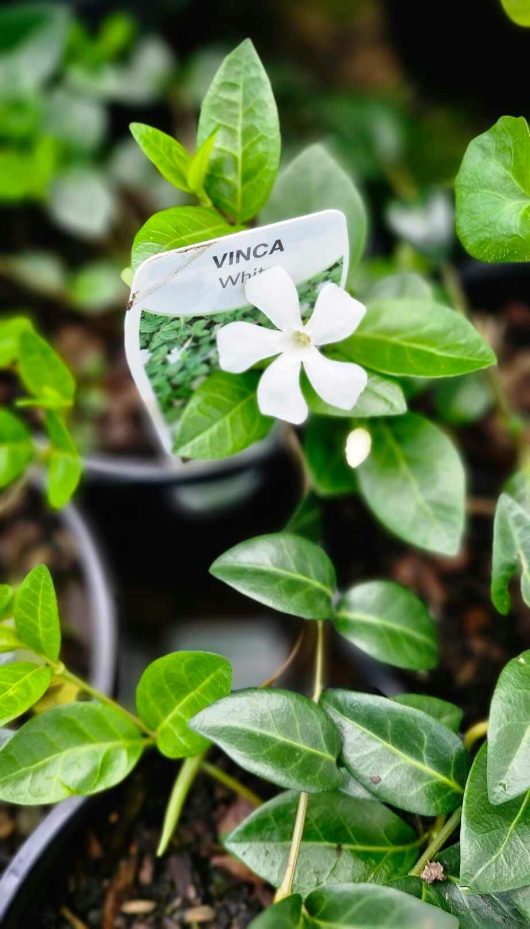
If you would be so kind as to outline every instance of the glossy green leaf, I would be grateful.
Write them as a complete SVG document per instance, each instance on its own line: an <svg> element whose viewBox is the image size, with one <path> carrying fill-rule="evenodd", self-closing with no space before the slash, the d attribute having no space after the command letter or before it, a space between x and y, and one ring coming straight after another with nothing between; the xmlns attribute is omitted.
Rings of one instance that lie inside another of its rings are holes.
<svg viewBox="0 0 530 929"><path fill-rule="evenodd" d="M204 192L204 185L212 153L215 145L216 133L212 133L199 147L192 159L188 173L188 182L191 190L199 196L202 196Z"/></svg>
<svg viewBox="0 0 530 929"><path fill-rule="evenodd" d="M21 647L21 644L13 627L4 623L0 623L0 654L9 653Z"/></svg>
<svg viewBox="0 0 530 929"><path fill-rule="evenodd" d="M477 892L494 893L516 889L530 885L530 792L500 805L492 805L488 799L487 780L487 745L483 745L478 753L469 776L465 793L461 834L461 881Z"/></svg>
<svg viewBox="0 0 530 929"><path fill-rule="evenodd" d="M509 589L510 580L516 571L521 571L521 593L525 603L530 606L530 505L523 506L509 494L503 492L498 501L495 514L492 565L491 596L494 605L501 614L508 614L511 604Z"/></svg>
<svg viewBox="0 0 530 929"><path fill-rule="evenodd" d="M530 136L527 121L522 117L502 116L493 127L471 141L464 156L456 181L456 222L457 232L466 250L478 260L489 262L528 261L530 257L530 174Z"/></svg>
<svg viewBox="0 0 530 929"><path fill-rule="evenodd" d="M188 174L192 161L191 156L180 142L168 134L146 124L133 122L129 127L134 139L147 157L155 166L163 177L174 186L186 192L190 191L188 180Z"/></svg>
<svg viewBox="0 0 530 929"><path fill-rule="evenodd" d="M212 564L210 571L216 577L247 596L277 610L306 619L329 619L333 612L332 600L337 584L333 565L323 550L308 539L287 533L274 533L253 538L238 544L223 554Z"/></svg>
<svg viewBox="0 0 530 929"><path fill-rule="evenodd" d="M82 461L76 445L63 420L53 410L47 412L45 421L46 429L51 443L48 456L48 499L51 506L55 508L61 508L70 500L78 485L82 472Z"/></svg>
<svg viewBox="0 0 530 929"><path fill-rule="evenodd" d="M0 584L0 620L1 620L12 614L12 611L14 599L14 589L11 585L5 584Z"/></svg>
<svg viewBox="0 0 530 929"><path fill-rule="evenodd" d="M229 662L221 656L204 652L181 651L158 658L148 666L140 678L136 694L137 707L140 718L152 730L156 732L157 745L161 753L171 758L193 757L207 747L208 742L189 728L189 720L205 707L230 693L232 680L232 670Z"/></svg>
<svg viewBox="0 0 530 929"><path fill-rule="evenodd" d="M458 929L458 921L451 915L396 889L366 883L364 884L337 884L312 892L305 902L308 917L305 929Z"/></svg>
<svg viewBox="0 0 530 929"><path fill-rule="evenodd" d="M302 906L302 898L298 895L293 895L271 906L250 923L248 929L303 929Z"/></svg>
<svg viewBox="0 0 530 929"><path fill-rule="evenodd" d="M438 659L438 649L436 623L426 607L411 591L391 581L373 581L356 585L348 590L337 604L335 624L337 630L351 642L375 658L395 666L415 670L428 670L436 666Z"/></svg>
<svg viewBox="0 0 530 929"><path fill-rule="evenodd" d="M272 429L273 419L260 414L257 402L256 391L259 375L254 370L238 376L216 370L200 385L191 398L184 411L174 438L174 451L185 458L213 460L231 456L263 438Z"/></svg>
<svg viewBox="0 0 530 929"><path fill-rule="evenodd" d="M328 690L323 696L322 705L336 723L343 737L342 761L357 780L378 798L401 809L427 816L445 814L455 809L462 801L468 766L467 755L459 738L439 722L421 711L401 705L382 697L340 690Z"/></svg>
<svg viewBox="0 0 530 929"><path fill-rule="evenodd" d="M454 704L437 697L422 694L406 693L390 698L401 705L412 707L426 713L436 719L454 732L459 732L463 717L463 710Z"/></svg>
<svg viewBox="0 0 530 929"><path fill-rule="evenodd" d="M108 789L123 780L139 760L146 742L138 730L121 712L95 702L85 702L56 707L31 719L0 749L0 800L27 805L56 803L74 794L87 796Z"/></svg>
<svg viewBox="0 0 530 929"><path fill-rule="evenodd" d="M235 761L245 769L283 787L310 792L325 791L337 786L341 778L336 762L340 747L340 737L335 725L320 707L304 696L283 690L248 689L237 692L218 701L200 712L191 722L192 729L219 746Z"/></svg>
<svg viewBox="0 0 530 929"><path fill-rule="evenodd" d="M0 488L8 486L21 475L34 456L34 449L31 435L24 422L7 410L0 408Z"/></svg>
<svg viewBox="0 0 530 929"><path fill-rule="evenodd" d="M440 429L423 417L416 414L408 413L400 417L374 420L370 427L372 442L371 454L357 471L361 493L374 513L385 526L401 538L419 547L449 555L457 554L460 545L465 521L465 475L462 462L456 449L448 437Z"/></svg>
<svg viewBox="0 0 530 929"><path fill-rule="evenodd" d="M355 472L347 463L345 453L347 435L351 431L352 425L348 422L334 420L329 418L317 417L312 417L307 425L304 436L304 450L306 462L310 473L312 485L320 496L335 496L350 493L357 488Z"/></svg>
<svg viewBox="0 0 530 929"><path fill-rule="evenodd" d="M267 223L277 222L326 209L337 209L344 213L347 219L350 248L350 259L353 266L357 264L363 254L367 232L367 217L363 201L352 179L323 145L315 144L303 150L281 173L270 198L261 215L262 222Z"/></svg>
<svg viewBox="0 0 530 929"><path fill-rule="evenodd" d="M525 929L527 925L517 908L513 894L506 893L498 894L473 894L460 885L459 875L460 871L460 847L456 845L437 855L435 860L443 866L446 879L429 884L418 878L406 878L396 882L394 886L448 912L458 919L460 929L515 929Z"/></svg>
<svg viewBox="0 0 530 929"><path fill-rule="evenodd" d="M237 231L238 227L231 226L217 213L213 209L197 206L176 206L156 213L147 220L135 236L132 247L131 260L133 269L136 270L144 260L154 255L207 240L215 239Z"/></svg>
<svg viewBox="0 0 530 929"><path fill-rule="evenodd" d="M368 377L367 385L353 408L347 411L331 406L321 399L304 375L302 379L303 391L311 411L317 414L341 418L364 418L400 415L406 411L407 405L400 383L368 371ZM343 360L338 347L329 352L330 356L338 360Z"/></svg>
<svg viewBox="0 0 530 929"><path fill-rule="evenodd" d="M0 727L20 716L32 707L43 695L47 690L52 677L52 671L48 667L25 661L21 661L0 665Z"/></svg>
<svg viewBox="0 0 530 929"><path fill-rule="evenodd" d="M519 796L530 789L530 651L526 651L508 663L504 668L497 682L491 705L488 732L488 793L491 803L500 804Z"/></svg>
<svg viewBox="0 0 530 929"><path fill-rule="evenodd" d="M59 407L70 406L73 402L75 391L75 382L71 372L56 352L40 335L32 331L25 331L20 338L20 348L19 369L21 380L28 391L37 398L42 398L47 404Z"/></svg>
<svg viewBox="0 0 530 929"><path fill-rule="evenodd" d="M370 289L365 300L370 304L383 300L392 299L433 300L433 288L428 280L416 272L399 272L387 276L375 283Z"/></svg>
<svg viewBox="0 0 530 929"><path fill-rule="evenodd" d="M15 317L8 319L0 320L0 367L5 367L18 360L20 348L20 338L23 332L32 330L32 325L28 318L21 317Z"/></svg>
<svg viewBox="0 0 530 929"><path fill-rule="evenodd" d="M496 364L494 353L471 323L460 313L442 304L431 300L405 299L382 299L369 305L365 316L352 336L340 344L340 352L342 356L363 366L387 375L436 378L463 374Z"/></svg>
<svg viewBox="0 0 530 929"><path fill-rule="evenodd" d="M58 660L61 643L61 632L56 594L52 578L46 565L38 565L26 576L16 591L14 613L16 633L22 642L37 653L45 656L53 661Z"/></svg>
<svg viewBox="0 0 530 929"><path fill-rule="evenodd" d="M530 0L501 0L503 8L509 17L517 24L524 27L530 27Z"/></svg>
<svg viewBox="0 0 530 929"><path fill-rule="evenodd" d="M322 885L369 880L380 884L407 873L417 859L419 843L416 834L402 819L375 800L357 800L343 794L325 793L310 796L293 889L303 895ZM227 849L267 882L277 887L281 884L286 868L299 798L298 793L290 792L276 797L259 808L230 834L225 843Z"/></svg>
<svg viewBox="0 0 530 929"><path fill-rule="evenodd" d="M246 39L225 58L215 76L202 104L199 121L197 139L199 147L215 132L215 143L206 178L206 192L218 208L239 223L252 219L267 201L278 171L281 143L277 109L269 79L250 39Z"/></svg>

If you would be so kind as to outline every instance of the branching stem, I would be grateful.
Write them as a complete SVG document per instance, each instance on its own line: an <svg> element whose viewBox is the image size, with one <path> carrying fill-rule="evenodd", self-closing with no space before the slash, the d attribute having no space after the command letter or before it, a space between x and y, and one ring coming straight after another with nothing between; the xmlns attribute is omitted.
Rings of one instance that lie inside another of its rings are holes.
<svg viewBox="0 0 530 929"><path fill-rule="evenodd" d="M458 826L460 822L462 814L462 808L458 808L441 828L435 833L425 851L413 868L409 873L410 876L421 876L425 867L436 855L441 850Z"/></svg>

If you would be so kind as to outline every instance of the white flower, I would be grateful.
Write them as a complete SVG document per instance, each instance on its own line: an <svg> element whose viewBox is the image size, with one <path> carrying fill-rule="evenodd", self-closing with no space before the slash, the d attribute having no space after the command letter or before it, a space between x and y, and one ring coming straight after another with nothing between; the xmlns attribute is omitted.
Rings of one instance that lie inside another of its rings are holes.
<svg viewBox="0 0 530 929"><path fill-rule="evenodd" d="M315 347L342 341L354 331L365 314L365 307L335 284L328 283L320 290L311 319L304 324L301 318L297 289L289 274L280 266L275 266L250 279L245 290L248 301L262 311L277 328L269 329L243 321L230 323L219 330L217 340L221 369L233 373L241 373L264 359L278 356L265 370L259 382L257 396L261 413L298 425L306 419L309 411L300 386L300 374L302 365L313 388L326 403L347 410L352 408L366 385L367 373L356 364L328 359Z"/></svg>
<svg viewBox="0 0 530 929"><path fill-rule="evenodd" d="M359 467L366 459L370 453L372 444L372 439L370 433L365 429L361 427L355 429L349 433L346 441L345 454L348 465L353 469Z"/></svg>

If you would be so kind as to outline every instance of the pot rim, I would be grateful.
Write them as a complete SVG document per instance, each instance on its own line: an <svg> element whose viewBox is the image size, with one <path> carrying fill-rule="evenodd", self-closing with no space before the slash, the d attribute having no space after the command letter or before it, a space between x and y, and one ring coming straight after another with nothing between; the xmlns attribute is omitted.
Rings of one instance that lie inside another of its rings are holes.
<svg viewBox="0 0 530 929"><path fill-rule="evenodd" d="M92 646L90 658L90 683L109 695L113 692L115 682L117 658L117 624L115 603L110 588L108 572L100 556L93 533L84 516L75 504L70 504L56 515L75 537L78 548L78 558L90 605L92 622ZM71 797L51 810L19 849L0 879L0 925L7 915L35 865L58 834L86 801L84 797Z"/></svg>

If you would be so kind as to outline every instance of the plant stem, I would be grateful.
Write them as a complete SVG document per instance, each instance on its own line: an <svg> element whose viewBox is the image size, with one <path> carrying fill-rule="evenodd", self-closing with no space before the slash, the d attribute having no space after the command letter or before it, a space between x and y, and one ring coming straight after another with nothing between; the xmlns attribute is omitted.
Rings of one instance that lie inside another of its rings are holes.
<svg viewBox="0 0 530 929"><path fill-rule="evenodd" d="M291 895L293 891L293 883L303 836L309 797L307 793L301 792L293 832L285 874L282 883L278 889L275 898L275 903ZM317 624L317 638L315 658L315 673L312 699L315 703L319 702L324 685L325 649L325 628L324 621L320 620Z"/></svg>
<svg viewBox="0 0 530 929"><path fill-rule="evenodd" d="M261 798L255 793L215 764L203 760L201 766L202 771L246 800L255 807L261 806L263 802Z"/></svg>
<svg viewBox="0 0 530 929"><path fill-rule="evenodd" d="M464 746L469 752L474 745L476 741L485 737L488 731L488 719L477 723L468 729L463 738Z"/></svg>
<svg viewBox="0 0 530 929"><path fill-rule="evenodd" d="M289 654L283 663L274 671L272 675L262 682L259 686L264 689L273 685L288 669L297 656L305 636L308 624L304 623L302 630Z"/></svg>
<svg viewBox="0 0 530 929"><path fill-rule="evenodd" d="M180 768L172 790L165 814L162 832L157 851L157 856L161 857L166 851L177 826L184 803L202 764L208 749L198 755L184 760Z"/></svg>
<svg viewBox="0 0 530 929"><path fill-rule="evenodd" d="M458 808L451 816L439 831L433 837L425 851L411 871L409 872L409 876L421 876L426 865L431 861L444 845L459 825L462 814L462 808Z"/></svg>
<svg viewBox="0 0 530 929"><path fill-rule="evenodd" d="M80 678L61 665L59 666L55 665L59 677L63 680L73 684L78 687L80 691L90 696L96 700L112 708L125 716L151 740L155 740L156 734L145 725L141 719L112 698L95 688L86 681ZM48 662L53 667L55 663Z"/></svg>

